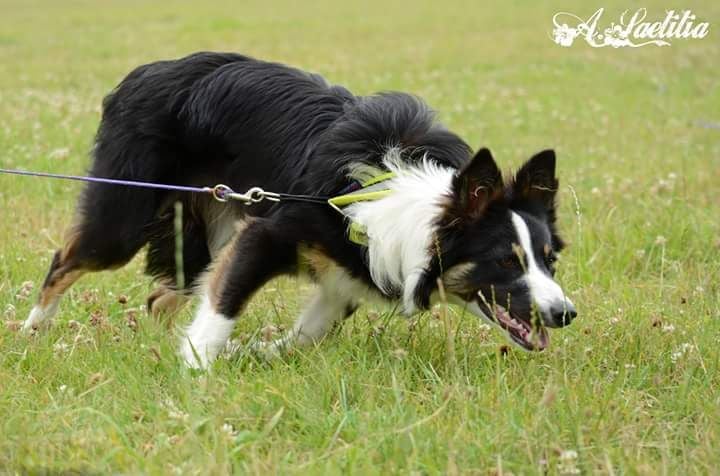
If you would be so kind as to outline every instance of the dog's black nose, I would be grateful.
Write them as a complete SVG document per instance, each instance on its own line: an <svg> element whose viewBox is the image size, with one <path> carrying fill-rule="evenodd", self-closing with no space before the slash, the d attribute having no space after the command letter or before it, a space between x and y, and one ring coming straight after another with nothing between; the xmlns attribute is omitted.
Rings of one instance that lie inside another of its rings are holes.
<svg viewBox="0 0 720 476"><path fill-rule="evenodd" d="M573 304L569 300L565 300L564 302L556 306L553 306L550 311L552 319L558 327L562 327L568 325L571 321L577 317L577 312Z"/></svg>

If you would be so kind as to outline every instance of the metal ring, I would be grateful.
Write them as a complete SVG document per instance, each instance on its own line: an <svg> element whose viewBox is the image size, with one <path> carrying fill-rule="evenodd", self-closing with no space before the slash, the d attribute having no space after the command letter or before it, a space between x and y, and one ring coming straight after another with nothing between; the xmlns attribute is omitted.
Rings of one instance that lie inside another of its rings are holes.
<svg viewBox="0 0 720 476"><path fill-rule="evenodd" d="M212 194L215 199L220 202L228 202L228 194L234 193L231 188L223 184L219 184L212 188Z"/></svg>
<svg viewBox="0 0 720 476"><path fill-rule="evenodd" d="M261 202L264 198L264 190L259 187L253 187L246 192L246 196L248 197L249 202L253 203L257 203Z"/></svg>

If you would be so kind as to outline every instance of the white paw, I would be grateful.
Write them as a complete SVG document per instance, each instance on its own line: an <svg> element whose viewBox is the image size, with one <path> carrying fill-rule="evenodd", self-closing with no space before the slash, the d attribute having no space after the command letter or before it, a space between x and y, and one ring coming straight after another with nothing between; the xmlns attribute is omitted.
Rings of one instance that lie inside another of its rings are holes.
<svg viewBox="0 0 720 476"><path fill-rule="evenodd" d="M264 360L269 362L280 358L287 354L289 349L287 338L279 338L281 339L276 339L270 342L257 341L252 344L250 348L256 355Z"/></svg>
<svg viewBox="0 0 720 476"><path fill-rule="evenodd" d="M187 367L194 368L207 369L226 345L235 324L234 319L230 319L214 311L208 298L204 298L191 325L187 328L182 338L180 349L180 354Z"/></svg>
<svg viewBox="0 0 720 476"><path fill-rule="evenodd" d="M204 345L193 343L188 336L184 336L180 348L180 355L186 368L206 370L215 358L215 356L211 356L207 345Z"/></svg>
<svg viewBox="0 0 720 476"><path fill-rule="evenodd" d="M243 346L239 339L230 339L225 346L221 353L219 357L228 360L241 353Z"/></svg>
<svg viewBox="0 0 720 476"><path fill-rule="evenodd" d="M34 306L27 319L23 322L22 331L25 333L32 333L34 330L49 326L52 317L56 314L58 305L57 300L45 307L38 305Z"/></svg>

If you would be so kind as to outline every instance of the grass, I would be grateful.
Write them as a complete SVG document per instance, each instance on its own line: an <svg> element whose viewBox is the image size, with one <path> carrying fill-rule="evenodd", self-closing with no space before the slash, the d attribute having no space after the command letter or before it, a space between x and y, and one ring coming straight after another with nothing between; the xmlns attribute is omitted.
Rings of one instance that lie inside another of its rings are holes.
<svg viewBox="0 0 720 476"><path fill-rule="evenodd" d="M546 2L460 3L320 2L298 6L293 2L161 3L4 1L0 26L0 166L66 173L84 172L102 98L134 65L203 49L235 50L312 69L360 94L393 88L418 93L437 109L444 122L475 146L488 145L504 167L511 168L544 147L558 150L561 181L560 225L571 245L561 260L560 280L579 308L580 318L567 329L552 332L551 349L538 355L502 350L504 338L454 308L443 321L438 311L407 320L384 309L362 308L337 334L320 345L268 366L245 355L218 362L210 375L190 375L177 361L175 333L147 316L142 306L152 284L142 274L141 256L123 270L87 277L67 294L53 329L30 339L14 331L14 321L24 319L69 219L80 187L74 183L0 176L0 353L0 472L190 473L499 473L718 474L720 438L720 222L720 79L718 75L720 10L716 2L685 2L712 26L705 40L677 40L668 48L613 49L561 48L550 41L551 16L568 5ZM310 284L281 279L266 286L240 320L237 337L243 342L272 325L289 326L307 294ZM631 4L614 0L576 9L587 16L602 5L608 22ZM661 16L667 5L650 0L649 15Z"/></svg>

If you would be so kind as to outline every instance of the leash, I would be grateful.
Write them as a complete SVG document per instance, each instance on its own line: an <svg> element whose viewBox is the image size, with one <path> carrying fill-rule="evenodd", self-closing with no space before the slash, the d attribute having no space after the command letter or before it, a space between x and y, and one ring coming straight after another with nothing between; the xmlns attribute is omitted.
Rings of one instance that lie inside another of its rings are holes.
<svg viewBox="0 0 720 476"><path fill-rule="evenodd" d="M213 187L199 187L163 184L158 183L115 179L50 173L0 168L0 174L4 174L80 181L90 183L97 183L184 192L208 194L219 202L239 201L247 205L258 203L267 200L273 202L282 202L291 201L329 205L349 221L348 232L348 240L362 246L368 246L369 239L363 226L353 221L350 216L343 211L344 208L357 202L377 200L386 196L392 192L384 183L396 176L391 172L380 173L363 182L354 181L342 190L339 195L332 197L270 192L266 191L260 187L252 187L244 193L238 193L228 186L223 184L218 184Z"/></svg>
<svg viewBox="0 0 720 476"><path fill-rule="evenodd" d="M326 204L330 198L307 195L268 192L259 187L252 187L245 193L238 193L228 186L223 184L219 184L212 187L200 187L173 185L137 181L103 178L39 172L0 168L0 173L5 174L59 179L81 181L91 183L97 183L176 191L209 194L216 200L223 203L232 200L240 201L248 205L258 203L264 200L275 202L286 201L295 201Z"/></svg>
<svg viewBox="0 0 720 476"><path fill-rule="evenodd" d="M14 169L0 169L0 174L20 175L28 177L41 177L92 183L100 183L130 187L148 188L180 192L201 193L210 195L216 200L223 203L233 200L249 205L267 200L271 202L301 202L328 205L338 212L349 221L348 230L348 240L361 246L368 246L369 239L366 228L355 221L342 209L357 202L376 200L380 199L392 193L385 182L395 177L394 173L390 172L380 173L364 181L355 180L342 190L339 195L332 197L269 192L259 187L253 187L244 193L239 193L224 184L218 184L213 187L192 187L184 185L172 185L150 182L144 182L77 175L55 174Z"/></svg>

